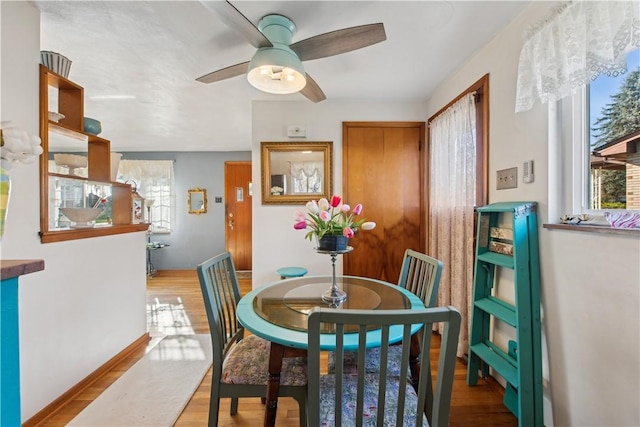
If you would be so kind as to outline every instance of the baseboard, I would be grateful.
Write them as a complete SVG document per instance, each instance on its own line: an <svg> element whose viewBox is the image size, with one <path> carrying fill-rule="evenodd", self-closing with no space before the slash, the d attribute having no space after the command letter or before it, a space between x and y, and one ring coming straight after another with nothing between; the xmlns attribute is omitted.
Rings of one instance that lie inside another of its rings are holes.
<svg viewBox="0 0 640 427"><path fill-rule="evenodd" d="M190 275L191 275L196 278L197 278L197 273L195 268L193 269L189 269L167 270L157 270L157 274L153 277L161 276L166 277L179 277L184 278L185 274Z"/></svg>
<svg viewBox="0 0 640 427"><path fill-rule="evenodd" d="M29 419L22 424L23 427L34 427L45 421L56 413L63 407L75 398L79 394L89 387L96 381L111 370L133 352L143 346L146 346L150 339L148 332L141 336L128 346L104 364L99 367L94 371Z"/></svg>

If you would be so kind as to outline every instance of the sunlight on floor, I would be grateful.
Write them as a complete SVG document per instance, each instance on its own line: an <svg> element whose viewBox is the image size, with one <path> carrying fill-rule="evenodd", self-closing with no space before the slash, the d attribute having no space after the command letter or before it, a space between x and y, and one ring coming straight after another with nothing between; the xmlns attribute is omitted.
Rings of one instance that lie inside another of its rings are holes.
<svg viewBox="0 0 640 427"><path fill-rule="evenodd" d="M170 335L191 335L195 334L190 320L186 312L181 298L177 297L175 303L161 303L157 297L152 303L148 303L146 308L147 316L147 328L151 337L156 337Z"/></svg>

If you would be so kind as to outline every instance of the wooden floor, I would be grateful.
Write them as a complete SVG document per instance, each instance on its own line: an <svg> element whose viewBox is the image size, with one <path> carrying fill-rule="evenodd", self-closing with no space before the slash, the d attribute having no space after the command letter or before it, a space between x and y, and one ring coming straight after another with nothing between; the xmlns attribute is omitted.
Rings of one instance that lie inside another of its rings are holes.
<svg viewBox="0 0 640 427"><path fill-rule="evenodd" d="M195 271L160 271L158 275L148 280L147 295L147 307L148 329L153 341L170 334L204 334L209 333L206 316ZM456 369L453 391L450 426L455 427L479 426L484 427L517 426L517 420L503 405L499 387L494 381L486 382L480 378L478 385L471 387L466 386L466 365L459 360ZM111 371L102 377L39 425L46 426L64 426L120 376L143 356L144 350L140 349L129 356ZM232 417L229 414L229 399L222 399L219 426L262 426L264 407L258 398L240 399L238 414ZM176 426L207 426L211 374L210 369L203 381L177 421ZM277 426L298 426L298 405L292 398L281 398L278 405ZM251 289L251 280L240 278L243 295Z"/></svg>

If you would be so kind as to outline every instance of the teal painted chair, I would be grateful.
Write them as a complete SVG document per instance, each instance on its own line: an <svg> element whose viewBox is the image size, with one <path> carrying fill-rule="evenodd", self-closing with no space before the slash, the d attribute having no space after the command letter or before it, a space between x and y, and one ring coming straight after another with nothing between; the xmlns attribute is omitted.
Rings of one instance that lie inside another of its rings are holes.
<svg viewBox="0 0 640 427"><path fill-rule="evenodd" d="M398 285L410 291L422 299L426 307L435 307L437 303L437 297L443 265L441 261L422 253L407 248L405 252L398 282ZM367 349L367 356L365 360L368 372L378 372L379 348ZM390 348L389 364L388 368L394 373L397 373L399 365L399 348ZM357 354L353 352L346 352L344 356L348 366L357 364ZM328 356L328 373L334 372L335 358L334 353L330 352Z"/></svg>
<svg viewBox="0 0 640 427"><path fill-rule="evenodd" d="M380 426L399 425L442 427L448 426L456 361L456 353L461 321L460 313L453 307L439 307L414 310L364 310L316 308L310 313L308 323L308 400L309 426L376 425ZM322 375L320 364L320 347L321 323L334 325L336 333L336 360L343 361L345 325L357 328L359 360L354 371L342 363L336 365L335 373ZM408 377L411 342L411 325L421 324L420 337L420 366L429 366L431 343L431 326L438 323L444 324L436 373L435 388L430 398L431 369L421 369L418 382L412 385ZM390 326L402 327L403 338L399 346L384 346L379 350L377 364L380 368L378 373L367 372L364 360L367 345L366 334L372 328L380 328L383 343L388 339ZM400 363L397 375L387 370L390 348L400 348Z"/></svg>
<svg viewBox="0 0 640 427"><path fill-rule="evenodd" d="M237 304L241 297L236 271L230 253L226 252L207 260L196 267L202 292L211 335L213 351L213 368L208 427L216 427L218 423L219 402L221 398L231 398L231 416L237 413L239 397L266 397L270 343L254 335L244 336L244 327L237 321L236 312ZM285 358L283 362L279 395L293 397L299 404L301 426L306 426L306 413L307 367L305 358Z"/></svg>
<svg viewBox="0 0 640 427"><path fill-rule="evenodd" d="M443 265L441 261L422 253L407 248L405 252L399 278L398 285L410 291L422 299L426 307L435 307L437 303L437 297ZM387 360L387 371L394 376L399 374L401 359L401 348L395 344L389 348L389 354ZM380 372L380 347L366 349L365 370L370 373ZM346 352L343 356L346 370L356 371L358 362L358 354L354 352ZM335 355L332 351L328 353L328 373L335 372ZM428 389L427 404L429 408L432 403L432 386L429 382ZM425 370L430 370L429 360L427 358L427 364L423 366ZM417 382L418 378L412 378L412 382ZM418 362L411 360L411 365ZM430 377L426 380L430 382Z"/></svg>

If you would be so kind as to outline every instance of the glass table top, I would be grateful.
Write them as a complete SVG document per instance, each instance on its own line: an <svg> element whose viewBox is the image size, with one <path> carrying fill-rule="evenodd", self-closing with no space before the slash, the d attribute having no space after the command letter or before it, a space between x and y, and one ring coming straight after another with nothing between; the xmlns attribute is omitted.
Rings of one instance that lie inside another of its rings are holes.
<svg viewBox="0 0 640 427"><path fill-rule="evenodd" d="M262 318L276 325L295 330L307 331L307 315L316 307L330 307L322 299L322 294L331 287L331 276L311 276L294 279L287 279L267 287L258 293L253 301L254 311ZM338 287L347 293L347 300L335 309L362 309L375 310L406 309L412 307L409 299L398 290L397 286L386 284L377 280L360 277L347 277L337 276ZM327 332L332 332L329 324L322 328Z"/></svg>

